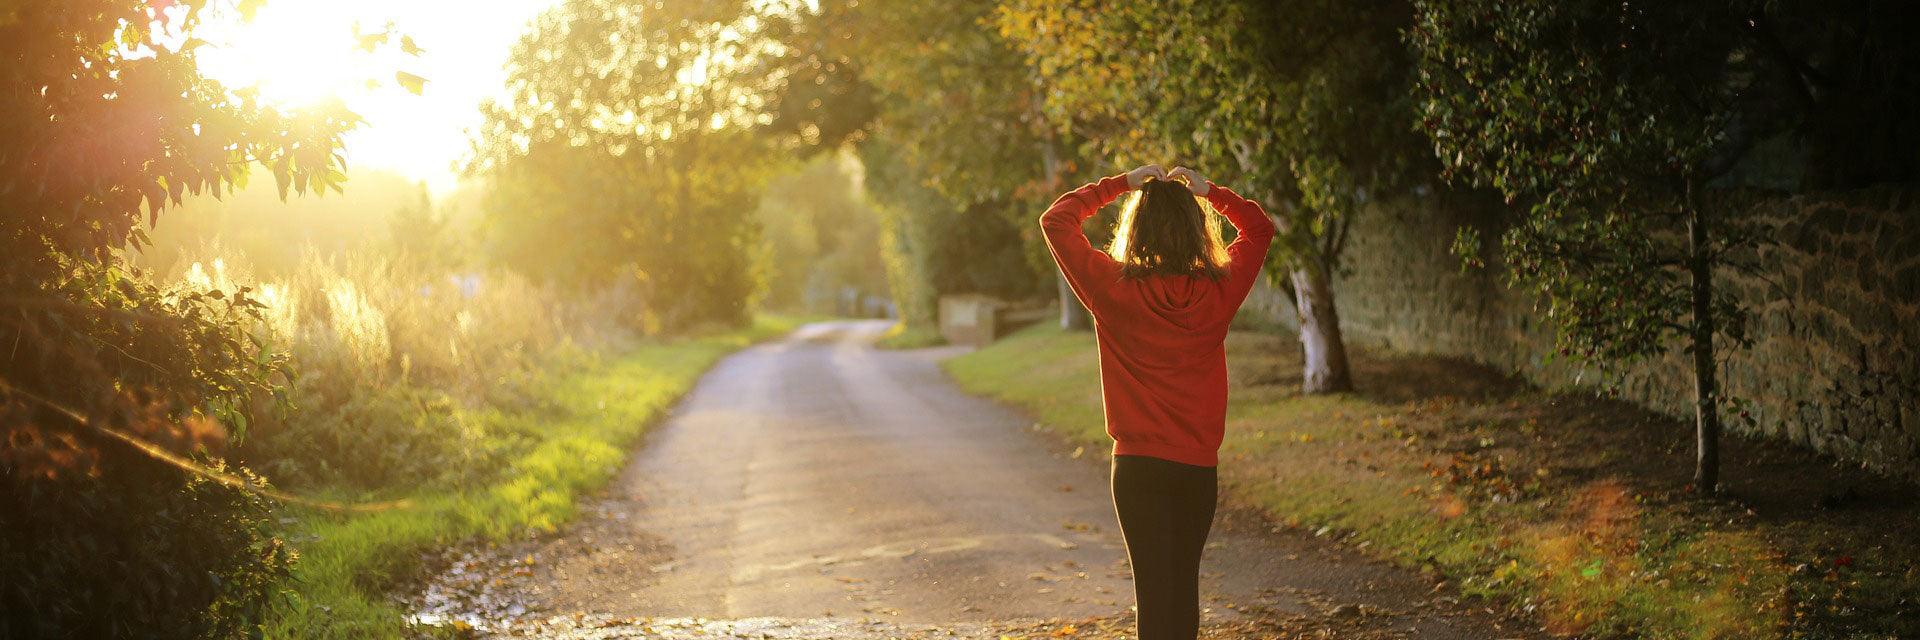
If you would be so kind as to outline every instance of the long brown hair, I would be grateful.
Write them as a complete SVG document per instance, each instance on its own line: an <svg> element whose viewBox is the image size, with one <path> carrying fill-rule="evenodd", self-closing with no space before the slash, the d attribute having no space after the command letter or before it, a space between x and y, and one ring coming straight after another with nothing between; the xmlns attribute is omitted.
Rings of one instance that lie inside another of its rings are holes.
<svg viewBox="0 0 1920 640"><path fill-rule="evenodd" d="M1228 258L1220 237L1220 227L1217 216L1208 215L1202 204L1186 185L1176 181L1148 179L1123 207L1115 227L1108 253L1122 265L1123 277L1144 278L1156 275L1193 276L1217 279L1225 275Z"/></svg>

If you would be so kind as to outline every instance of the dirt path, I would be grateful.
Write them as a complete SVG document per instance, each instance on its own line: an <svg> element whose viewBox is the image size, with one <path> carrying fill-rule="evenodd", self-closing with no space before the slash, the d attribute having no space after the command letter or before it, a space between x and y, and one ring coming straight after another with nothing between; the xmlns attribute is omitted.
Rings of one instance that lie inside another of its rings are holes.
<svg viewBox="0 0 1920 640"><path fill-rule="evenodd" d="M994 637L1007 627L1049 620L1079 620L1085 628L1123 627L1132 590L1106 484L1104 459L1097 452L1074 459L1012 411L963 393L948 382L935 363L953 350L885 351L870 347L885 322L841 322L810 325L780 341L750 348L719 363L645 443L621 477L562 536L461 556L414 603L427 619L463 618L494 634L563 637L887 637L925 634ZM1425 580L1307 536L1271 532L1259 518L1226 509L1214 530L1202 570L1207 623L1223 628L1337 629L1341 637L1484 638L1521 637L1489 615L1467 612Z"/></svg>

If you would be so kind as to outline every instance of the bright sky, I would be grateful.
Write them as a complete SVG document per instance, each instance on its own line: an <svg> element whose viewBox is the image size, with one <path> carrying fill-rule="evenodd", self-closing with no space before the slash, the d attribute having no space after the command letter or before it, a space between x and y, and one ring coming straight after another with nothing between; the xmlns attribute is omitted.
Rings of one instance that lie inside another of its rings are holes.
<svg viewBox="0 0 1920 640"><path fill-rule="evenodd" d="M467 130L480 125L479 101L504 93L505 59L530 20L559 0L268 0L250 23L208 23L197 35L213 44L199 51L203 71L232 87L256 85L267 99L291 105L338 95L368 122L346 139L346 156L351 170L388 169L425 182L436 195L450 191L458 181L455 165L468 151ZM354 32L380 33L390 21L396 35L394 44L370 55L360 50ZM393 78L396 69L428 78L423 96L402 89ZM416 58L398 53L398 34L410 35L422 51ZM380 87L368 87L367 80L378 80Z"/></svg>

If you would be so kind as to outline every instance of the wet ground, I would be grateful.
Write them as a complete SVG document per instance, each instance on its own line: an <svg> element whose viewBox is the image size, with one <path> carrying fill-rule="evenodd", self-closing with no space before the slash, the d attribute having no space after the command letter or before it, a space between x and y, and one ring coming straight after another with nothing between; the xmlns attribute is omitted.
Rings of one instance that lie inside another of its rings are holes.
<svg viewBox="0 0 1920 640"><path fill-rule="evenodd" d="M952 350L884 351L872 347L885 322L838 322L809 325L780 341L752 347L721 362L639 449L627 470L561 535L494 548L456 550L437 560L447 568L412 599L422 622L471 628L480 636L569 638L743 638L1124 637L1130 627L1131 581L1106 486L1106 462L1099 452L1066 451L1011 410L959 392L936 366ZM1207 638L1527 638L1508 621L1462 604L1446 587L1309 535L1275 529L1255 514L1227 507L1215 525L1202 570Z"/></svg>

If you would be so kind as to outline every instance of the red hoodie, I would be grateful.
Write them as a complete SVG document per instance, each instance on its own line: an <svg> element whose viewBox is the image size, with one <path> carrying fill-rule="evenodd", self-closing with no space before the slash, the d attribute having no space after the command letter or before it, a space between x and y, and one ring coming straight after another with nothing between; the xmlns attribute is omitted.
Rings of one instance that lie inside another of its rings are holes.
<svg viewBox="0 0 1920 640"><path fill-rule="evenodd" d="M1224 430L1227 388L1224 342L1230 320L1246 297L1262 267L1275 227L1260 205L1210 182L1206 199L1240 231L1237 239L1229 245L1228 275L1220 279L1192 276L1157 276L1135 279L1122 277L1120 264L1107 254L1092 247L1080 225L1100 208L1130 190L1123 175L1108 177L1063 195L1039 219L1054 258L1079 300L1089 309L1096 324L1107 431L1115 441L1113 454L1149 456L1192 465L1215 466Z"/></svg>

